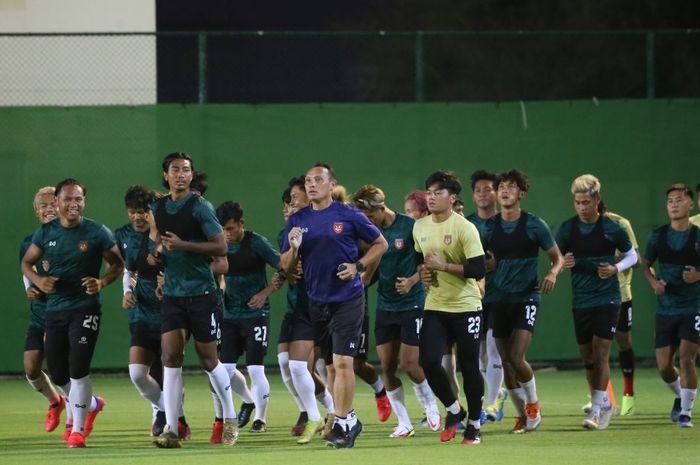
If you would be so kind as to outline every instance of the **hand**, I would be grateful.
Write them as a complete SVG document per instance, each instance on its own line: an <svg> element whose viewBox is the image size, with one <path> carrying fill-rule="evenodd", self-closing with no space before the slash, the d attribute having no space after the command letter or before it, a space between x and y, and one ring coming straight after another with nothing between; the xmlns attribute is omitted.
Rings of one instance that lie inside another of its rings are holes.
<svg viewBox="0 0 700 465"><path fill-rule="evenodd" d="M172 251L179 250L183 250L186 242L179 238L175 233L166 231L165 233L161 235L161 241L164 247L168 250Z"/></svg>
<svg viewBox="0 0 700 465"><path fill-rule="evenodd" d="M163 272L159 272L156 278L157 284L155 291L156 296L159 300L163 300L164 293L163 289L164 285L164 280L165 280Z"/></svg>
<svg viewBox="0 0 700 465"><path fill-rule="evenodd" d="M423 283L427 288L436 283L436 275L430 270L426 266L421 266L419 274L420 274L420 278Z"/></svg>
<svg viewBox="0 0 700 465"><path fill-rule="evenodd" d="M44 277L40 277L37 286L39 290L45 294L50 294L54 292L55 288L55 283L60 279L53 276L46 276Z"/></svg>
<svg viewBox="0 0 700 465"><path fill-rule="evenodd" d="M494 255L489 251L487 251L485 255L486 272L490 272L496 269L496 260Z"/></svg>
<svg viewBox="0 0 700 465"><path fill-rule="evenodd" d="M357 273L356 267L354 263L343 263L338 266L338 271L336 275L338 278L344 281L349 281L353 279Z"/></svg>
<svg viewBox="0 0 700 465"><path fill-rule="evenodd" d="M403 295L408 294L416 282L411 279L412 278L397 277L395 283L395 288L398 294Z"/></svg>
<svg viewBox="0 0 700 465"><path fill-rule="evenodd" d="M301 228L297 227L293 227L288 234L288 241L290 246L294 251L298 250L302 243L303 232L302 232Z"/></svg>
<svg viewBox="0 0 700 465"><path fill-rule="evenodd" d="M127 292L123 297L122 305L123 309L127 310L134 307L136 303L136 300L134 295L133 292Z"/></svg>
<svg viewBox="0 0 700 465"><path fill-rule="evenodd" d="M98 278L92 277L84 277L81 281L82 285L85 289L86 294L90 295L94 295L99 293L102 289L103 285L102 281Z"/></svg>
<svg viewBox="0 0 700 465"><path fill-rule="evenodd" d="M700 272L693 266L687 265L689 266L685 266L682 276L684 282L690 284L694 283L700 280Z"/></svg>
<svg viewBox="0 0 700 465"><path fill-rule="evenodd" d="M259 309L263 307L265 303L266 299L266 296L264 292L260 292L251 297L251 298L247 304L249 308L254 309Z"/></svg>
<svg viewBox="0 0 700 465"><path fill-rule="evenodd" d="M33 286L32 286L25 290L27 291L26 292L27 298L30 300L34 300L40 298L42 295L41 291L37 288Z"/></svg>
<svg viewBox="0 0 700 465"><path fill-rule="evenodd" d="M664 280L658 280L656 281L651 283L652 288L657 296L663 295L665 292L665 288L667 284Z"/></svg>
<svg viewBox="0 0 700 465"><path fill-rule="evenodd" d="M597 268L598 276L602 279L608 279L617 274L617 269L614 264L606 263L599 263Z"/></svg>
<svg viewBox="0 0 700 465"><path fill-rule="evenodd" d="M563 268L566 269L572 269L575 265L575 258L573 254L574 253L568 252L563 257L564 259L563 264Z"/></svg>
<svg viewBox="0 0 700 465"><path fill-rule="evenodd" d="M544 294L549 294L553 290L556 283L556 274L550 272L544 277L539 286L540 291Z"/></svg>
<svg viewBox="0 0 700 465"><path fill-rule="evenodd" d="M428 268L429 270L434 271L444 271L447 264L442 258L436 251L431 251L425 256L424 261L424 266Z"/></svg>
<svg viewBox="0 0 700 465"><path fill-rule="evenodd" d="M275 291L279 290L282 286L285 280L285 275L281 272L277 272L272 275L271 283Z"/></svg>

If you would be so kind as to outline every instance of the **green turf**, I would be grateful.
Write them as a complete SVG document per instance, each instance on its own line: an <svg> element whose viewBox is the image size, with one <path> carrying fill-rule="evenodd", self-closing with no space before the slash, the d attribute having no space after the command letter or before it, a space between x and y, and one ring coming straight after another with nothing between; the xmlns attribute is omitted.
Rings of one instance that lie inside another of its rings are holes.
<svg viewBox="0 0 700 465"><path fill-rule="evenodd" d="M159 463L244 464L286 465L291 464L363 465L424 464L446 465L469 462L491 465L504 464L647 464L700 464L700 424L694 429L680 429L668 420L672 396L654 370L638 370L636 378L637 411L631 417L615 417L607 431L585 431L580 426L583 415L580 408L585 399L585 383L582 371L538 372L537 380L544 421L537 432L516 436L507 433L512 425L512 407L508 403L505 420L484 425L482 445L462 446L459 436L450 443L440 444L437 433L418 427L414 439L394 440L387 438L394 426L394 416L385 425L378 422L370 388L359 383L355 406L366 428L353 450L330 450L317 438L308 446L297 446L288 432L298 413L277 374L271 376L271 395L267 434L255 435L243 430L238 444L233 448L214 447L208 444L212 416L212 406L205 375L187 375L186 413L194 435L180 450L160 450L151 445L148 431L150 424L150 407L138 395L127 377L94 377L95 391L106 398L107 405L96 421L94 433L87 439L88 449L68 450L60 439L60 430L50 434L43 432L44 401L22 380L0 380L0 463L25 465L64 463L77 461L81 463L150 465ZM420 409L409 387L406 394L409 411L418 420ZM613 380L621 387L620 376Z"/></svg>

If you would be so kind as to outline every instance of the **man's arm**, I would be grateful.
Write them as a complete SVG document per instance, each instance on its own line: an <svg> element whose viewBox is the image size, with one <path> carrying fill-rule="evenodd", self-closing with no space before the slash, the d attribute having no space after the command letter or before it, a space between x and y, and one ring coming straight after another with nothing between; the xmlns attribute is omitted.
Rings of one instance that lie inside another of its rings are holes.
<svg viewBox="0 0 700 465"><path fill-rule="evenodd" d="M369 265L378 262L383 254L388 250L388 244L384 236L380 234L370 245L365 254L358 262L362 264L365 268ZM356 263L342 263L346 267L337 273L338 277L343 280L352 280L358 271Z"/></svg>
<svg viewBox="0 0 700 465"><path fill-rule="evenodd" d="M564 259L556 243L546 251L548 257L552 265L549 272L544 277L540 285L540 291L546 294L552 291L556 283L556 278L561 271L564 265Z"/></svg>
<svg viewBox="0 0 700 465"><path fill-rule="evenodd" d="M653 271L653 266L654 262L646 258L644 258L642 269L644 274L645 278L656 295L663 295L665 292L665 288L667 283L663 280L657 279Z"/></svg>
<svg viewBox="0 0 700 465"><path fill-rule="evenodd" d="M82 284L85 288L88 295L98 294L102 289L104 287L112 283L122 275L124 268L124 262L117 246L113 245L110 249L104 251L102 255L106 263L106 267L104 275L100 278L87 276L82 278Z"/></svg>
<svg viewBox="0 0 700 465"><path fill-rule="evenodd" d="M167 231L161 234L161 242L166 249L173 251L177 250L192 253L209 256L225 256L228 250L224 234L225 233L221 232L213 236L204 242L197 242L183 241L174 233Z"/></svg>

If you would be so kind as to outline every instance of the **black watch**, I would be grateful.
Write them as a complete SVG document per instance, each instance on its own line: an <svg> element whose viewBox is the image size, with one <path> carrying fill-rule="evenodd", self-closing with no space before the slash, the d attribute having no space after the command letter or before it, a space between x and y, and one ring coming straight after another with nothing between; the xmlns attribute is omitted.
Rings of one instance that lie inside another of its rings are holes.
<svg viewBox="0 0 700 465"><path fill-rule="evenodd" d="M365 271L365 265L360 261L359 261L355 263L355 266L358 273L361 273Z"/></svg>

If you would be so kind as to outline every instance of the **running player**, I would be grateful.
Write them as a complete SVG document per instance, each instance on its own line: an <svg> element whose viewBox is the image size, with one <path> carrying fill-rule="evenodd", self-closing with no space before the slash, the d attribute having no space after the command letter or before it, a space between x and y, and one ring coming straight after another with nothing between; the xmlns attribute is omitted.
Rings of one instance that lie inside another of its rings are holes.
<svg viewBox="0 0 700 465"><path fill-rule="evenodd" d="M333 363L336 375L332 388L336 409L336 418L327 445L338 448L351 448L363 428L352 408L355 385L355 376L353 370L353 359L358 350L364 304L363 286L359 275L366 265L378 260L387 248L387 243L373 224L357 209L332 200L332 190L336 184L335 174L329 165L317 163L307 171L305 179L306 193L312 205L290 216L285 229L287 236L281 260L286 273L295 272L298 259L302 261L307 293L310 299L310 316L316 327L316 340L323 331L328 332L332 342ZM362 259L358 259L359 255L358 244L359 239L370 245Z"/></svg>
<svg viewBox="0 0 700 465"><path fill-rule="evenodd" d="M617 275L637 263L637 254L624 227L598 211L600 201L601 184L595 176L586 174L576 178L572 183L571 190L577 215L563 223L557 234L557 242L564 255L564 268L571 269L573 296L573 315L577 341L591 389L591 410L581 425L588 429L606 429L614 413L613 405L606 391L610 378L609 355L619 317L621 297ZM615 250L623 252L623 257L616 263Z"/></svg>
<svg viewBox="0 0 700 465"><path fill-rule="evenodd" d="M536 216L521 209L521 202L529 190L529 183L525 173L515 169L499 175L497 193L501 211L488 222L486 240L488 249L493 257L487 267L494 270L488 282L493 292L489 298L489 306L493 316L493 333L503 365L505 383L516 411L516 422L511 432L517 434L534 430L542 423L534 373L525 356L532 339L540 303L540 294L551 292L563 265L563 259L546 223ZM538 252L540 248L545 251L553 266L538 285Z"/></svg>
<svg viewBox="0 0 700 465"><path fill-rule="evenodd" d="M503 410L508 391L502 388L504 378L502 364L493 334L493 316L490 311L491 302L493 298L493 287L488 283L493 273L488 271L485 276L485 292L482 298L484 322L482 326L480 349L480 369L486 382L487 392L485 411L486 418L491 421L500 421L503 416ZM497 174L483 170L477 170L471 176L472 199L476 207L476 211L465 217L476 226L483 244L487 233L487 223L497 212L496 208L497 198Z"/></svg>
<svg viewBox="0 0 700 465"><path fill-rule="evenodd" d="M399 366L407 373L413 384L416 396L424 409L428 423L434 432L441 427L441 417L433 394L429 387L418 359L418 339L422 317L422 309L425 297L417 267L412 232L415 221L409 217L395 212L386 206L384 192L374 185L364 185L353 197L354 203L379 229L389 244L389 250L384 254L377 270L378 284L378 299L375 326L375 337L390 406L399 421L390 438L405 438L415 435L405 404L403 387L398 374Z"/></svg>
<svg viewBox="0 0 700 465"><path fill-rule="evenodd" d="M163 432L154 442L158 447L176 448L181 446L177 426L183 390L182 367L184 346L190 333L195 338L195 348L212 386L221 400L224 418L223 435L223 445L233 446L238 438L238 426L230 390L230 379L227 371L218 358L216 342L220 332L217 287L211 267L212 257L225 256L227 249L225 236L211 204L198 194L190 192L193 169L192 159L188 154L177 152L167 155L162 163L163 183L170 191L168 196L154 203L152 209L163 250L165 269L164 295L161 310L161 346L164 369L163 397L166 414L166 425Z"/></svg>
<svg viewBox="0 0 700 465"><path fill-rule="evenodd" d="M463 444L480 444L480 418L484 388L479 366L479 336L482 319L480 292L476 282L483 277L485 272L484 253L476 227L463 217L453 212L452 206L461 190L461 182L452 172L439 171L430 175L425 183L429 208L431 215L416 221L413 231L415 248L423 262L421 278L428 286L419 342L420 363L431 388L447 409L444 428L440 437L440 441L448 441L454 438L459 424L468 416L468 423L464 431ZM444 349L450 340L456 343L458 359L462 373L468 413L462 406L450 387L448 376L441 364Z"/></svg>
<svg viewBox="0 0 700 465"><path fill-rule="evenodd" d="M112 282L123 272L123 262L110 230L83 216L85 205L86 188L76 179L65 179L56 186L55 192L59 217L41 226L32 238L32 242L22 260L22 271L40 291L47 295L45 349L49 371L54 382L60 386L66 386L70 382L68 393L73 422L72 432L67 440L69 449L85 447L85 437L90 434L95 417L104 405L104 400L93 396L90 375L90 365L100 327L101 307L100 290ZM105 274L100 279L99 274L103 258L107 263ZM46 276L38 274L34 267L39 263Z"/></svg>
<svg viewBox="0 0 700 465"><path fill-rule="evenodd" d="M42 365L44 358L44 329L46 313L46 297L27 277L23 276L26 294L30 302L30 322L25 340L24 357L24 368L27 381L34 390L42 395L49 403L44 425L46 432L51 432L55 430L60 422L60 416L65 407L65 401L64 397L42 369ZM56 218L55 188L49 186L39 189L34 198L33 203L34 213L41 224L45 224ZM28 235L24 240L20 248L20 262L31 243L32 235ZM44 270L38 269L38 273L45 274Z"/></svg>
<svg viewBox="0 0 700 465"><path fill-rule="evenodd" d="M273 249L268 240L254 231L246 230L242 207L237 202L228 201L221 204L216 211L217 217L223 226L228 246L228 270L225 274L225 299L220 358L230 375L235 371L238 358L245 352L247 369L251 379L251 390L255 407L255 416L250 433L266 433L266 412L270 393L269 383L265 375L263 361L267 352L269 327L269 295L279 289L278 279L268 285L265 264L279 270L279 253Z"/></svg>
<svg viewBox="0 0 700 465"><path fill-rule="evenodd" d="M430 214L427 205L426 195L424 191L415 190L407 195L404 200L404 213L415 220L419 219Z"/></svg>
<svg viewBox="0 0 700 465"><path fill-rule="evenodd" d="M697 391L697 375L695 362L700 340L700 237L699 228L689 222L689 213L693 206L693 192L686 184L673 184L667 191L667 212L671 222L652 232L644 254L644 275L657 297L656 322L656 361L661 376L675 396L670 418L682 428L692 427L692 410ZM674 366L674 359L677 351L680 363L679 369ZM658 262L656 275L651 269Z"/></svg>

